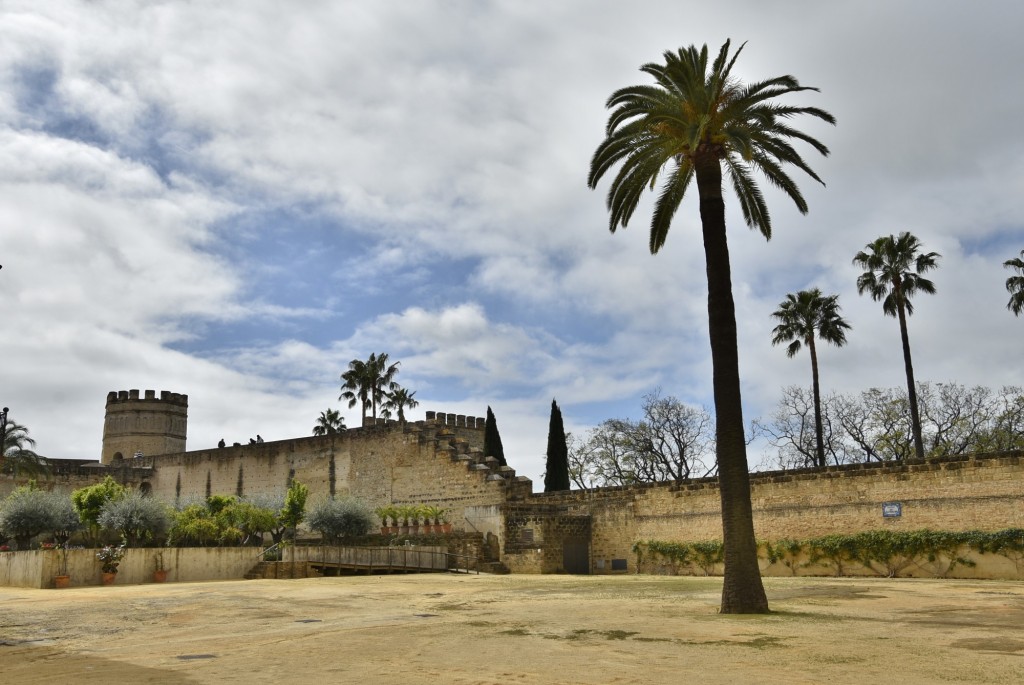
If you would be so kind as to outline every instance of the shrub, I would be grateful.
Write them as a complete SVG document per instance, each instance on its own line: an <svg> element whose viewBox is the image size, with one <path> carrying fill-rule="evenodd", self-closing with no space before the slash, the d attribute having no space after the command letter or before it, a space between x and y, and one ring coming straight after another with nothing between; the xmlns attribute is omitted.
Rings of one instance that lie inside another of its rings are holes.
<svg viewBox="0 0 1024 685"><path fill-rule="evenodd" d="M78 516L66 494L58 491L49 492L36 489L33 485L19 487L7 497L0 506L0 527L3 536L13 538L17 549L24 550L29 548L32 538L44 533L48 533L55 537L63 537L70 534L80 526Z"/></svg>
<svg viewBox="0 0 1024 685"><path fill-rule="evenodd" d="M167 507L164 503L157 499L145 496L137 490L131 490L122 498L109 501L103 506L97 521L103 528L120 534L128 547L138 546L141 542L151 540L154 536L164 533L169 527L170 518Z"/></svg>
<svg viewBox="0 0 1024 685"><path fill-rule="evenodd" d="M336 542L346 537L355 537L367 534L373 526L375 518L371 509L363 501L351 498L327 499L321 500L315 504L309 515L307 523L311 529L320 533L326 542Z"/></svg>

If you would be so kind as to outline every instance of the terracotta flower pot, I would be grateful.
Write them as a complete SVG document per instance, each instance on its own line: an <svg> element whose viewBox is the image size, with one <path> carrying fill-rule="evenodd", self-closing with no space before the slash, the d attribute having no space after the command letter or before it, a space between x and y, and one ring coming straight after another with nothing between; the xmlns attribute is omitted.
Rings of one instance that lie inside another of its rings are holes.
<svg viewBox="0 0 1024 685"><path fill-rule="evenodd" d="M66 588L70 586L71 579L69 575L58 575L54 577L55 588L59 589Z"/></svg>
<svg viewBox="0 0 1024 685"><path fill-rule="evenodd" d="M168 572L165 568L160 570L155 570L153 577L154 582L161 583L165 582L167 578Z"/></svg>
<svg viewBox="0 0 1024 685"><path fill-rule="evenodd" d="M103 585L111 585L115 582L117 575L116 571L115 573L102 572L102 577L101 581Z"/></svg>

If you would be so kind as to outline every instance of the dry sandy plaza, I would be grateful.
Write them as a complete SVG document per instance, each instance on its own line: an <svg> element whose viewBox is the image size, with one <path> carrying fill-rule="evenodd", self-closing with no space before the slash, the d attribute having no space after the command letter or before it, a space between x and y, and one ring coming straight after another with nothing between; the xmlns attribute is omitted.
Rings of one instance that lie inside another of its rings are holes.
<svg viewBox="0 0 1024 685"><path fill-rule="evenodd" d="M899 683L903 685L946 683L1024 683L1024 584L1019 582L854 578L765 578L772 614L755 616L724 616L717 613L720 578L647 576L483 575L424 574L85 587L56 590L0 588L0 683L385 683L389 684L620 683Z"/></svg>

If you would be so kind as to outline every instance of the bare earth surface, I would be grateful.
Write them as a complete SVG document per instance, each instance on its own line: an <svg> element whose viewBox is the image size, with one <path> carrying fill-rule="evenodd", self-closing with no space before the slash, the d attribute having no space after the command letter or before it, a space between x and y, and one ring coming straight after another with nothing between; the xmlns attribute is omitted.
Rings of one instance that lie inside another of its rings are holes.
<svg viewBox="0 0 1024 685"><path fill-rule="evenodd" d="M903 685L946 683L1024 683L1024 584L1017 582L808 578L764 579L774 614L763 616L718 616L720 578L627 576L623 577L412 575L73 588L59 591L0 588L0 683L197 683L232 682L393 683L703 683L899 683Z"/></svg>

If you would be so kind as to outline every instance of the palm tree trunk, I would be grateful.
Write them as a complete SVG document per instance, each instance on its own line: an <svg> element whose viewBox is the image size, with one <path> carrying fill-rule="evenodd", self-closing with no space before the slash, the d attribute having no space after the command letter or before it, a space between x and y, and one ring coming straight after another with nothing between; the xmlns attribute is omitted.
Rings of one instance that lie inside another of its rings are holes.
<svg viewBox="0 0 1024 685"><path fill-rule="evenodd" d="M748 466L746 456L738 363L738 343L726 232L720 161L716 158L703 160L696 167L708 283L709 332L713 366L713 385L716 416L716 453L719 469L719 483L722 513L724 553L724 574L721 613L767 613L768 606L757 561L757 548L754 534Z"/></svg>
<svg viewBox="0 0 1024 685"><path fill-rule="evenodd" d="M815 341L813 335L807 340L810 353L812 368L812 383L815 418L816 444L816 465L819 467L826 467L823 439L823 430L820 401L819 374L817 360Z"/></svg>
<svg viewBox="0 0 1024 685"><path fill-rule="evenodd" d="M908 388L908 398L911 414L912 432L916 459L923 460L924 456L922 432L918 409L917 395L911 356L905 310L902 299L898 299L898 315L900 326L902 344Z"/></svg>

